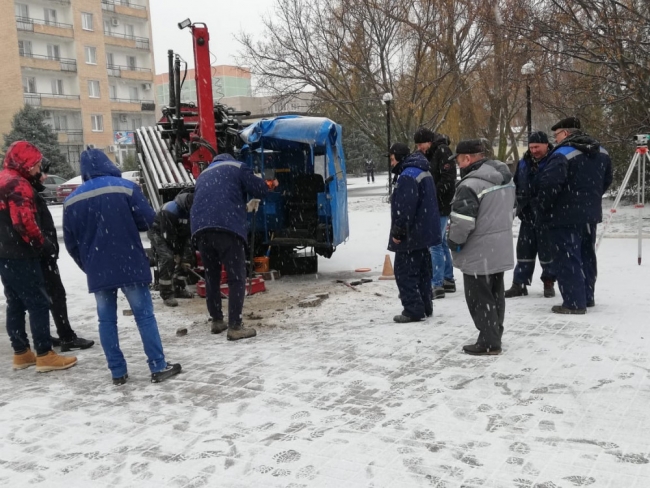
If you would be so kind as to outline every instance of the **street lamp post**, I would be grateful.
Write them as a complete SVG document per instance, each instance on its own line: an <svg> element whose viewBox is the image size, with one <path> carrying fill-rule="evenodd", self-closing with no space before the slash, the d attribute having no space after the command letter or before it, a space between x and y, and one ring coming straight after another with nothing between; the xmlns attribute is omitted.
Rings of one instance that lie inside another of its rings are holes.
<svg viewBox="0 0 650 488"><path fill-rule="evenodd" d="M388 193L390 197L392 190L391 167L390 151L391 141L390 129L391 131L390 116L390 104L393 99L392 93L388 92L383 95L382 100L386 105L386 114L387 136L387 147L388 169Z"/></svg>
<svg viewBox="0 0 650 488"><path fill-rule="evenodd" d="M532 121L531 98L530 77L534 74L535 70L535 64L531 61L529 61L523 65L521 71L526 80L526 100L527 106L526 118L528 137L532 132Z"/></svg>

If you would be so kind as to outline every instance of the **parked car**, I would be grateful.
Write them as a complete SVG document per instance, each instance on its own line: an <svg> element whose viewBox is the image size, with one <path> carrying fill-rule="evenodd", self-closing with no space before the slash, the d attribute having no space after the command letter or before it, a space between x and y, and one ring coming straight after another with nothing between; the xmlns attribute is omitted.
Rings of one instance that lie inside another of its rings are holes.
<svg viewBox="0 0 650 488"><path fill-rule="evenodd" d="M142 185L142 177L140 171L125 171L127 172L122 172L122 178L124 178L140 185Z"/></svg>
<svg viewBox="0 0 650 488"><path fill-rule="evenodd" d="M43 196L43 197L47 203L57 203L57 188L67 180L59 176L55 175L47 175L42 182L46 189L39 193Z"/></svg>
<svg viewBox="0 0 650 488"><path fill-rule="evenodd" d="M69 180L57 187L56 193L57 201L62 204L66 197L82 184L82 178L80 175Z"/></svg>

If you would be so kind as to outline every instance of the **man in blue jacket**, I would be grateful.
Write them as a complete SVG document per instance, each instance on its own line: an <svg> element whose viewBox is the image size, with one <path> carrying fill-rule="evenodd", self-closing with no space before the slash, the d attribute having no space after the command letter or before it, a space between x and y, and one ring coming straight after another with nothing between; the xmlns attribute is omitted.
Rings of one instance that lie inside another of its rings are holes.
<svg viewBox="0 0 650 488"><path fill-rule="evenodd" d="M586 308L595 306L594 292L597 272L595 245L597 224L602 221L602 197L612 183L612 169L611 160L606 150L593 138L582 132L579 119L569 116L552 127L557 145L551 153L545 166L539 173L537 183L538 202L537 219L551 230L549 234L554 251L553 265L564 304L552 307L553 313L568 314L585 314Z"/></svg>
<svg viewBox="0 0 650 488"><path fill-rule="evenodd" d="M528 140L528 149L518 164L513 178L516 188L517 216L521 222L516 246L517 262L514 272L512 287L505 291L505 298L528 296L527 286L531 285L536 259L538 256L542 269L541 279L544 287L544 297L551 298L555 296L554 286L556 279L551 267L552 259L551 245L548 239L548 229L536 223L535 212L536 190L536 179L539 171L546 166L548 154L553 147L549 142L547 134L541 131L530 133Z"/></svg>
<svg viewBox="0 0 650 488"><path fill-rule="evenodd" d="M406 144L394 143L390 149L392 173L398 176L391 199L391 226L388 250L395 252L395 277L403 307L402 313L394 317L394 321L398 323L414 322L433 315L432 290L431 286L432 274L432 264L428 248L441 244L440 218L434 180L429 170L429 162L419 150L411 154Z"/></svg>
<svg viewBox="0 0 650 488"><path fill-rule="evenodd" d="M152 382L159 382L181 372L181 364L166 363L149 289L151 278L149 260L143 248L139 233L148 230L156 214L145 199L138 185L121 177L120 171L101 150L91 149L81 153L81 172L84 183L64 200L63 228L66 248L79 267L86 273L89 292L95 294L99 319L100 339L115 386L124 384L128 378L127 365L119 345L117 322L117 289L121 289L131 306L147 357Z"/></svg>
<svg viewBox="0 0 650 488"><path fill-rule="evenodd" d="M197 245L205 268L206 288L206 304L212 321L211 332L215 334L228 330L227 340L237 340L256 336L256 329L243 327L242 313L246 289L245 247L248 234L246 212L258 204L259 200L251 201L247 207L246 195L250 194L254 199L262 199L270 190L262 178L256 176L248 166L234 159L230 154L225 153L216 156L212 163L199 176L196 182L193 205L191 209L190 218L192 237ZM224 322L220 289L222 264L227 272L229 292L228 297L228 326ZM278 181L273 179L273 186L277 187Z"/></svg>

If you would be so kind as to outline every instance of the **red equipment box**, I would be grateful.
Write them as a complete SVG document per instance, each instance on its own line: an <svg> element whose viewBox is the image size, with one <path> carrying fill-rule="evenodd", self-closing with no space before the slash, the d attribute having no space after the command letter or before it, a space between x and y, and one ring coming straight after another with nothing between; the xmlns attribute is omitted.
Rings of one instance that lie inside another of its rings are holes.
<svg viewBox="0 0 650 488"><path fill-rule="evenodd" d="M264 278L258 277L251 280L247 280L246 287L246 294L250 295L266 291ZM200 280L196 286L197 293L200 297L205 298L206 296L206 288L204 280ZM221 291L222 297L227 297L229 293L227 282L222 281L221 286ZM222 279L223 281L223 274Z"/></svg>

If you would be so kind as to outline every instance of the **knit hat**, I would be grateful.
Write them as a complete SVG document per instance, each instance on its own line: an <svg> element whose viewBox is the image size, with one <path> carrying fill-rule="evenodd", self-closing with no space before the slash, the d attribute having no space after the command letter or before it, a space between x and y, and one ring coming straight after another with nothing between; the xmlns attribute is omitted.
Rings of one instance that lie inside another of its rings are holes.
<svg viewBox="0 0 650 488"><path fill-rule="evenodd" d="M410 149L406 144L400 143L395 143L390 147L389 154L395 155L395 159L400 163L404 158L410 154Z"/></svg>
<svg viewBox="0 0 650 488"><path fill-rule="evenodd" d="M576 117L568 117L561 120L552 127L550 130L555 131L559 129L581 129L581 125L580 120Z"/></svg>
<svg viewBox="0 0 650 488"><path fill-rule="evenodd" d="M435 137L435 133L429 129L425 127L421 127L417 129L414 135L414 141L416 144L429 142L433 142Z"/></svg>
<svg viewBox="0 0 650 488"><path fill-rule="evenodd" d="M534 132L531 132L531 133L528 138L528 144L538 143L543 144L548 144L549 142L548 137L546 133L542 131L538 131Z"/></svg>

